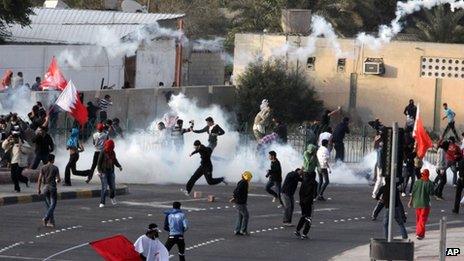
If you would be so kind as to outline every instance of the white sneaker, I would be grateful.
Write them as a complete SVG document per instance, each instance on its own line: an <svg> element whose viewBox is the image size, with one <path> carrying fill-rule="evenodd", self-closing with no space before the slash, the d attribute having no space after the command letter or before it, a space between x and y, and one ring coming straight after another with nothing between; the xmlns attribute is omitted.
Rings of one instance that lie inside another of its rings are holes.
<svg viewBox="0 0 464 261"><path fill-rule="evenodd" d="M276 202L276 198L274 197L272 200L273 203Z"/></svg>
<svg viewBox="0 0 464 261"><path fill-rule="evenodd" d="M99 208L103 208L105 205L104 204L100 204L99 207Z"/></svg>
<svg viewBox="0 0 464 261"><path fill-rule="evenodd" d="M111 201L112 205L116 205L117 203L116 199L114 198L112 198Z"/></svg>
<svg viewBox="0 0 464 261"><path fill-rule="evenodd" d="M406 197L406 193L403 192L401 195L402 197Z"/></svg>
<svg viewBox="0 0 464 261"><path fill-rule="evenodd" d="M186 190L182 188L180 190L185 196L189 197L190 195L187 190Z"/></svg>

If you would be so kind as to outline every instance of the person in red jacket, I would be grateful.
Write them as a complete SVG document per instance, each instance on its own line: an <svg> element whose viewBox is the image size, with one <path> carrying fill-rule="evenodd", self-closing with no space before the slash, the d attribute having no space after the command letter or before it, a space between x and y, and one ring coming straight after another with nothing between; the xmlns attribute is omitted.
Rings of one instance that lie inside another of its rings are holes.
<svg viewBox="0 0 464 261"><path fill-rule="evenodd" d="M456 143L456 140L453 136L449 138L449 145L448 150L446 153L446 161L447 163L445 173L448 168L452 168L451 169L453 173L453 178L452 183L453 181L453 186L456 186L457 182L457 164L462 158L462 152L460 148Z"/></svg>

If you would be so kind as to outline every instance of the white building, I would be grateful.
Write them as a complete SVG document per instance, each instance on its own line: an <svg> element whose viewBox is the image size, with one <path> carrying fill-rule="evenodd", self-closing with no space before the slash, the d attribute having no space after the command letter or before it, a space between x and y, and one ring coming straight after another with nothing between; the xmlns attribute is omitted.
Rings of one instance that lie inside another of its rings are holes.
<svg viewBox="0 0 464 261"><path fill-rule="evenodd" d="M31 22L30 26L22 27L16 24L10 27L11 36L7 39L5 44L0 45L0 75L4 74L5 70L9 69L13 70L15 75L19 71L23 72L25 83L34 83L36 76L43 77L53 56L58 59L59 65L66 78L74 81L79 90L94 90L99 89L103 86L113 86L113 89L120 89L126 81L134 88L154 88L162 81L165 86L171 86L174 81L176 73L176 39L172 37L162 37L154 34L144 35L143 39L149 39L149 41L143 41L141 45L135 47L126 41L120 46L110 45L103 49L101 42L112 43L132 36L137 36L141 28L156 28L156 23L174 33L178 20L183 18L185 14L124 13L126 12L89 10L34 8L35 15L30 16ZM127 57L123 54L114 55L122 46L135 50L135 56Z"/></svg>

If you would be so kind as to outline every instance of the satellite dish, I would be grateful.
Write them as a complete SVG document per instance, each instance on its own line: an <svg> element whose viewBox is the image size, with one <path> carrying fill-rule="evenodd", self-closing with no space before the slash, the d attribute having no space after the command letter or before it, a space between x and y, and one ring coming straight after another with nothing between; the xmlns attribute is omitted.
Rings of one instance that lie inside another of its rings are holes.
<svg viewBox="0 0 464 261"><path fill-rule="evenodd" d="M144 12L145 11L143 6L135 1L133 0L123 0L121 4L121 8L123 12L134 13Z"/></svg>
<svg viewBox="0 0 464 261"><path fill-rule="evenodd" d="M64 9L69 9L69 7L64 1L60 0L46 0L43 5L44 8Z"/></svg>

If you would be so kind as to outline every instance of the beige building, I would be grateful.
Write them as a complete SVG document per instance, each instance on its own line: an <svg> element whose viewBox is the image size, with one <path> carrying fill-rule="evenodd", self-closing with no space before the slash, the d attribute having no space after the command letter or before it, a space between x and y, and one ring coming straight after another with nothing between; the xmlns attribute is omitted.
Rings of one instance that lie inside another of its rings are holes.
<svg viewBox="0 0 464 261"><path fill-rule="evenodd" d="M339 43L344 54L337 57L331 43L323 38L317 39L314 52L308 55L303 54L296 57L294 51L289 51L284 46L296 48L300 46L307 46L308 36L294 36L259 34L237 34L235 38L234 69L234 80L245 70L247 65L259 56L268 59L280 54L285 60L288 68L301 68L315 88L327 107L332 108L340 106L358 116L364 121L379 118L385 123L389 124L394 121L405 122L403 111L410 97L420 104L421 114L427 127L445 128L446 122L441 121L442 111L441 103L446 102L457 114L457 122L460 130L464 130L464 45L417 42L395 41L385 45L376 51L359 44L353 39L340 39Z"/></svg>

